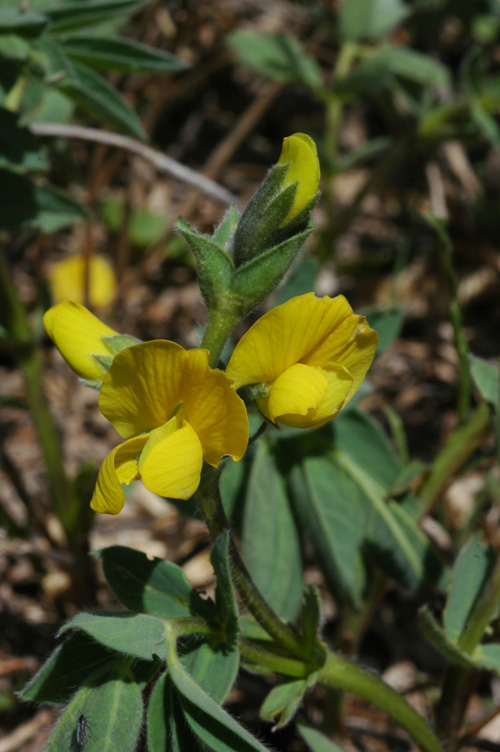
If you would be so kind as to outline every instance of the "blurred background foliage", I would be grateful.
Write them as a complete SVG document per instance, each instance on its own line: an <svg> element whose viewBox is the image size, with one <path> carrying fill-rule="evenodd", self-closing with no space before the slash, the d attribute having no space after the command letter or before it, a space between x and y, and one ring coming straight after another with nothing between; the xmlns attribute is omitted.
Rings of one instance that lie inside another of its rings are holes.
<svg viewBox="0 0 500 752"><path fill-rule="evenodd" d="M181 563L195 584L207 581L207 540L201 523L142 493L131 499L125 518L93 520L87 504L96 469L114 438L96 407L96 394L83 390L48 343L41 326L43 311L63 294L53 283L59 262L75 256L81 300L101 305L92 294L92 263L103 261L113 268L109 294L99 312L113 327L144 339L164 337L195 347L204 317L192 256L172 227L179 214L205 232L218 223L230 198L243 207L279 154L282 138L296 131L308 132L317 141L322 169L322 193L306 255L274 297L273 304L315 288L319 295L345 293L356 310L363 309L381 336L380 353L362 403L380 422L353 414L332 427L339 449L323 476L315 472L316 434L301 438L303 461L293 469L294 513L307 527L320 530L324 521L307 510L328 510L332 482L347 500L341 516L326 523L314 557L306 546L302 563L289 506L279 506L284 494L277 468L290 450L286 431L278 441L267 439L253 455L224 475L225 498L250 560L260 561L262 579L268 566L251 547L263 532L254 521L266 514L267 499L254 491L270 477L283 529L288 531L289 581L284 614L292 617L300 598L297 578L332 586L325 591L325 630L349 653L360 652L365 662L387 671L404 656L414 674L432 672L433 663L416 638L415 613L422 595L402 553L372 582L371 609L355 615L366 584L355 539L332 533L340 524L352 531L367 502L380 511L370 535L383 537L388 498L413 553L426 563L438 606L443 598L438 582L442 560L450 561L473 529L481 528L490 547L498 548L499 476L487 416L478 408L466 426L465 417L481 396L498 409L498 333L500 329L500 122L500 1L491 0L345 0L341 2L143 0L0 0L0 327L2 431L0 505L3 586L0 619L0 666L15 655L0 684L0 704L11 712L0 721L7 731L29 718L32 709L18 706L13 694L53 643L54 627L79 606L107 602L101 581L86 556L90 542L93 549L117 540ZM263 688L248 678L239 712L251 723ZM362 473L382 474L376 495L367 501L358 489ZM422 516L425 538L410 527ZM372 454L364 443L369 433L379 450ZM439 561L429 552L428 535L440 552ZM241 494L244 478L250 481L243 510ZM496 678L479 692L490 698ZM360 507L348 505L355 486ZM343 620L337 606L346 603Z"/></svg>

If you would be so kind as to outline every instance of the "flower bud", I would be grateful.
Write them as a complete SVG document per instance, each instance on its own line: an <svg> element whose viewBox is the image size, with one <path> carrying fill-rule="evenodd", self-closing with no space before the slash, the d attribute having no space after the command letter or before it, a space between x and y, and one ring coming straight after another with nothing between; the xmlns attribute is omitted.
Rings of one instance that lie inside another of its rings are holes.
<svg viewBox="0 0 500 752"><path fill-rule="evenodd" d="M302 212L316 197L319 188L320 170L316 145L314 141L309 135L302 133L296 133L284 139L281 154L277 164L289 166L286 177L282 185L282 190L297 182L295 196L291 207L280 226L284 226Z"/></svg>
<svg viewBox="0 0 500 752"><path fill-rule="evenodd" d="M70 367L82 378L93 382L102 380L115 355L122 350L138 342L136 338L119 334L101 321L82 305L73 301L65 301L47 310L43 320L47 333Z"/></svg>

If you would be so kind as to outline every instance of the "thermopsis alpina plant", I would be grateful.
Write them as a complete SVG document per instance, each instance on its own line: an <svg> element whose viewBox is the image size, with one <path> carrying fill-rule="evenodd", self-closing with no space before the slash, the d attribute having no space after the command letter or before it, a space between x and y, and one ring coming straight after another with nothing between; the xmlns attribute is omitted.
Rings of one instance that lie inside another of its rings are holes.
<svg viewBox="0 0 500 752"><path fill-rule="evenodd" d="M220 354L235 326L280 283L312 229L310 213L318 197L319 165L314 140L302 133L285 139L281 156L241 216L233 206L211 236L201 235L180 219L177 227L196 255L200 284L209 315L201 348L187 351L167 339L141 343L108 327L77 302L62 302L45 313L45 328L67 362L87 384L100 389L99 408L124 439L104 460L90 504L97 512L115 514L122 509L127 485L139 479L153 492L197 508L206 521L213 542L212 563L218 581L214 600L201 598L178 566L117 545L97 552L109 585L128 611L77 614L60 631L72 631L23 692L25 698L66 706L46 750L76 749L82 746L81 719L86 718L85 752L136 749L147 699L147 749L154 752L212 749L218 752L264 752L264 745L221 708L240 667L283 677L262 706L261 717L282 726L293 718L306 692L320 684L357 693L377 705L403 726L423 750L438 752L442 747L428 724L400 695L372 673L330 650L320 636L321 614L319 594L314 587L303 588L297 518L318 548L320 565L337 584L339 602L359 603L364 585L360 548L346 549L341 558L325 547L324 528L315 523L304 487L313 463L316 479L326 479L342 445L345 473L368 437L375 441L373 423L351 405L375 355L379 338L364 316L356 315L344 296L318 298L311 292L297 296L263 314L237 344L224 372ZM234 542L225 510L234 513L242 492L220 491L220 483L243 456L250 466L251 484L259 489L253 509L246 502L244 527L238 531L244 542L245 563ZM387 529L418 537L423 564L407 587L420 587L432 564L436 580L442 574L439 563L412 518L385 506L378 510L381 541ZM339 519L340 526L351 513L361 536L365 516L361 497L352 483L349 504ZM250 456L247 409L260 418L261 428L251 438L257 448ZM329 509L335 510L334 484L325 483ZM306 437L317 436L312 453ZM399 560L399 569L406 573L406 561Z"/></svg>

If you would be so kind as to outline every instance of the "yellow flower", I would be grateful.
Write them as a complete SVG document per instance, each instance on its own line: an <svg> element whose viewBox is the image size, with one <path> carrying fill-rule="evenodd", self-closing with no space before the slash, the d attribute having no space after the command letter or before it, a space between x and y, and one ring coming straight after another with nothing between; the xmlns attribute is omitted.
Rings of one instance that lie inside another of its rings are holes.
<svg viewBox="0 0 500 752"><path fill-rule="evenodd" d="M73 300L80 303L84 302L86 260L82 254L77 254L55 264L49 273L49 280L53 298L56 303L68 300ZM102 307L110 303L114 296L116 289L116 278L113 268L107 260L100 256L93 255L89 261L88 297L90 305L94 307Z"/></svg>
<svg viewBox="0 0 500 752"><path fill-rule="evenodd" d="M216 468L224 455L230 455L237 462L245 452L248 440L248 421L245 407L230 381L223 372L208 366L209 351L203 349L185 350L174 342L156 340L128 348L116 356L102 384L99 400L100 410L125 440L108 455L100 470L91 506L96 512L117 514L124 505L124 493L122 485L141 478L146 488L159 495L179 499L189 499L198 488L203 460Z"/></svg>
<svg viewBox="0 0 500 752"><path fill-rule="evenodd" d="M114 352L107 346L103 338L117 336L118 333L103 323L82 305L73 301L66 301L50 308L45 314L43 321L47 333L72 369L81 377L93 381L102 379L106 369L101 367L93 355L102 356L114 356Z"/></svg>
<svg viewBox="0 0 500 752"><path fill-rule="evenodd" d="M317 428L334 418L353 396L363 380L373 360L378 341L378 334L369 327L364 317L355 314L344 296L318 298L312 293L293 298L268 312L253 325L237 344L226 371L237 389L246 385L255 385L256 402L259 409L270 421L300 428Z"/></svg>
<svg viewBox="0 0 500 752"><path fill-rule="evenodd" d="M281 154L278 161L278 165L290 165L281 190L298 181L297 188L294 201L282 225L286 224L303 210L316 196L319 187L320 169L316 145L314 141L309 135L302 133L296 133L284 139Z"/></svg>

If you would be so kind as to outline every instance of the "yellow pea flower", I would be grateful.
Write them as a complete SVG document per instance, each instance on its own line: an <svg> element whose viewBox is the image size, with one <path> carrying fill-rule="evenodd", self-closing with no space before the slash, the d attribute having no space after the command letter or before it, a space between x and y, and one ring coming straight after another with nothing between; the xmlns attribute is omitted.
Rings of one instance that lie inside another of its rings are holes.
<svg viewBox="0 0 500 752"><path fill-rule="evenodd" d="M320 168L315 141L308 135L303 133L296 133L283 140L282 150L278 161L278 165L288 165L289 168L281 190L298 181L295 197L292 205L281 225L286 224L303 210L316 196L319 187L320 175Z"/></svg>
<svg viewBox="0 0 500 752"><path fill-rule="evenodd" d="M237 394L231 382L223 372L208 366L208 350L196 349L187 351L175 343L164 340L155 340L130 347L117 355L103 381L98 402L101 411L125 440L108 455L100 469L91 505L96 512L117 514L125 504L122 485L141 478L146 488L159 495L179 499L189 499L198 488L203 460L217 468L223 455L230 455L237 462L245 452L248 441L248 421L245 405Z"/></svg>
<svg viewBox="0 0 500 752"><path fill-rule="evenodd" d="M336 416L357 391L373 360L378 342L378 335L367 323L366 318L355 314L344 296L317 298L313 292L294 298L266 313L249 329L236 346L226 371L237 389L246 385L255 385L256 403L263 415L271 421L298 428L318 428Z"/></svg>
<svg viewBox="0 0 500 752"><path fill-rule="evenodd" d="M82 378L92 381L102 379L106 369L101 367L93 356L114 356L114 352L109 348L103 338L117 336L118 333L103 323L81 304L73 301L65 301L50 308L45 314L43 320L44 326L49 336L59 350L70 367Z"/></svg>
<svg viewBox="0 0 500 752"><path fill-rule="evenodd" d="M84 303L85 277L86 260L82 254L77 254L55 264L49 272L49 281L53 298L56 303L68 300L73 300L80 303ZM89 303L94 307L100 307L108 305L114 297L116 290L116 279L114 271L110 263L103 256L93 255L89 262L89 270L88 291Z"/></svg>

